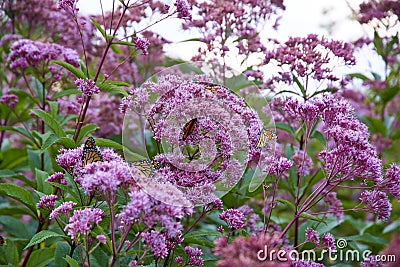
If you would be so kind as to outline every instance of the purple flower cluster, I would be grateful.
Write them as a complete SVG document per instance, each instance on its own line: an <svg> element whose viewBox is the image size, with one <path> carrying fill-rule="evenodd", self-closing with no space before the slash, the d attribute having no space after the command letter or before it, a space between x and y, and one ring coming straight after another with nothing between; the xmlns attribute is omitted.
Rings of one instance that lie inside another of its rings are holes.
<svg viewBox="0 0 400 267"><path fill-rule="evenodd" d="M191 20L192 18L192 16L189 9L191 9L186 1L187 0L176 0L175 4L177 11L179 19L180 18Z"/></svg>
<svg viewBox="0 0 400 267"><path fill-rule="evenodd" d="M263 233L263 232L248 236L249 237L237 236L230 244L225 236L219 238L214 241L216 246L213 250L214 254L220 258L216 264L217 267L245 266L273 267L274 266L287 267L291 266L288 261L280 260L271 260L260 261L257 256L259 251L264 251L266 245L268 248L268 252L273 250L277 251L286 245L286 241L280 237L280 232L276 231L273 233ZM264 256L268 257L268 254Z"/></svg>
<svg viewBox="0 0 400 267"><path fill-rule="evenodd" d="M86 208L82 210L75 210L72 217L69 219L69 223L65 226L64 231L68 231L68 235L72 238L77 239L80 234L86 236L89 234L89 230L95 225L99 223L105 215L104 211L100 209L96 208Z"/></svg>
<svg viewBox="0 0 400 267"><path fill-rule="evenodd" d="M251 55L259 57L256 53L264 51L265 47L260 37L259 32L268 26L277 27L279 18L278 13L285 8L282 0L254 1L244 1L236 0L227 2L222 0L199 2L192 0L188 1L196 8L192 21L187 21L183 29L194 28L202 34L200 41L204 44L199 50L198 54L191 59L195 61L212 59L218 63L218 59L227 57L229 51L238 51L239 55L247 58ZM252 72L257 76L258 78L260 73ZM220 68L219 71L225 71Z"/></svg>
<svg viewBox="0 0 400 267"><path fill-rule="evenodd" d="M143 55L147 55L148 53L147 49L150 45L150 41L145 38L134 37L133 40L134 45L137 50L141 50Z"/></svg>
<svg viewBox="0 0 400 267"><path fill-rule="evenodd" d="M53 219L59 216L60 213L64 214L67 218L69 218L69 214L72 210L73 206L77 205L75 204L77 203L70 201L66 201L68 202L65 202L58 207L54 209L51 213L49 217L49 219Z"/></svg>
<svg viewBox="0 0 400 267"><path fill-rule="evenodd" d="M75 84L79 90L81 90L84 95L88 96L92 96L93 94L97 94L100 92L98 87L95 84L95 82L89 79L86 79L86 80L78 78L78 79L75 80Z"/></svg>
<svg viewBox="0 0 400 267"><path fill-rule="evenodd" d="M321 236L321 240L319 240L319 236L317 232L314 230L310 228L307 228L305 232L306 240L306 242L313 242L315 246L321 248L325 248L325 247L332 251L336 249L335 243L335 239L332 234L328 233L326 233Z"/></svg>
<svg viewBox="0 0 400 267"><path fill-rule="evenodd" d="M37 205L38 208L43 208L45 207L50 210L54 208L55 204L55 201L59 198L55 195L46 195L42 197L41 196L39 203Z"/></svg>
<svg viewBox="0 0 400 267"><path fill-rule="evenodd" d="M383 0L379 1L375 0L369 0L371 1L366 1L360 4L360 7L358 21L361 23L367 23L375 19L379 20L390 17L390 16L395 15L400 19L400 5L399 1L393 0Z"/></svg>
<svg viewBox="0 0 400 267"><path fill-rule="evenodd" d="M188 265L195 266L203 266L203 260L200 256L203 254L202 250L198 248L194 248L189 246L186 246L184 250L189 260L188 261Z"/></svg>
<svg viewBox="0 0 400 267"><path fill-rule="evenodd" d="M10 68L14 70L18 69L22 71L30 66L37 69L41 72L43 67L48 67L48 69L52 74L54 79L58 80L63 71L58 67L52 66L48 66L51 60L62 60L76 67L80 66L79 65L79 57L76 51L62 46L57 44L51 44L43 43L38 41L34 41L27 39L23 39L14 42L10 48L10 53L7 60L10 64Z"/></svg>
<svg viewBox="0 0 400 267"><path fill-rule="evenodd" d="M58 4L58 8L61 9L63 9L68 13L72 15L74 16L72 17L76 17L79 10L76 6L76 0L59 0Z"/></svg>
<svg viewBox="0 0 400 267"><path fill-rule="evenodd" d="M83 188L88 194L92 192L99 192L104 195L109 195L113 196L116 192L119 187L123 186L134 185L135 183L131 173L136 174L135 169L131 169L128 164L118 155L111 150L108 149L103 151L104 162L91 163L85 166L85 167L82 171L82 175L78 176L75 180L80 183Z"/></svg>
<svg viewBox="0 0 400 267"><path fill-rule="evenodd" d="M219 215L219 218L225 221L231 229L235 230L244 227L246 219L243 213L237 209L228 209Z"/></svg>
<svg viewBox="0 0 400 267"><path fill-rule="evenodd" d="M68 184L68 183L65 179L65 177L64 179L65 174L61 172L57 172L53 174L46 179L47 182L51 182L58 183L64 185Z"/></svg>
<svg viewBox="0 0 400 267"><path fill-rule="evenodd" d="M341 79L333 74L332 63L341 59L345 65L355 65L355 58L353 54L354 50L350 43L328 39L323 37L320 37L315 34L310 34L306 37L290 37L289 40L272 51L267 51L265 59L265 64L275 61L277 65L283 69L278 75L268 80L267 84L272 85L278 82L283 82L289 84L294 82L292 75L296 76L299 79L304 77L304 87L307 92L308 85L308 79L313 79L317 81L324 81L335 82Z"/></svg>
<svg viewBox="0 0 400 267"><path fill-rule="evenodd" d="M317 246L318 246L320 241L319 242L319 237L318 233L314 230L310 228L307 228L305 234L306 238L306 242L312 242Z"/></svg>
<svg viewBox="0 0 400 267"><path fill-rule="evenodd" d="M156 257L165 258L168 254L168 249L166 243L166 236L156 231L152 230L151 232L142 233L142 236L144 240L151 248L155 256Z"/></svg>
<svg viewBox="0 0 400 267"><path fill-rule="evenodd" d="M361 194L360 199L363 204L365 204L365 208L363 208L367 211L372 212L378 216L376 217L380 220L385 221L389 219L392 207L391 203L389 201L387 194L383 192L374 190L372 191L363 191Z"/></svg>
<svg viewBox="0 0 400 267"><path fill-rule="evenodd" d="M14 109L17 103L18 103L18 99L16 95L12 94L3 94L5 95L1 96L0 103L2 103L8 106L9 108Z"/></svg>
<svg viewBox="0 0 400 267"><path fill-rule="evenodd" d="M132 225L143 225L145 229L161 229L157 231L153 230L140 233L146 243L150 246L156 256L164 258L168 253L168 248L177 242L181 242L181 238L183 226L178 220L182 219L185 214L191 214L193 209L189 208L172 206L156 200L141 190L136 190L129 193L130 200L119 214L115 215L118 221L120 231L124 234L131 229Z"/></svg>
<svg viewBox="0 0 400 267"><path fill-rule="evenodd" d="M394 164L392 164L386 171L384 179L378 184L378 187L385 192L392 195L397 199L400 200L400 165Z"/></svg>

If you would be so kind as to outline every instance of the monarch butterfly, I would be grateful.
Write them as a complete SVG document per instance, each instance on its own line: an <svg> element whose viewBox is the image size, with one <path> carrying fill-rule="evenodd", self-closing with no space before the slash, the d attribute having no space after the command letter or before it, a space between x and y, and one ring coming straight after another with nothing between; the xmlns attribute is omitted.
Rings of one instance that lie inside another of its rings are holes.
<svg viewBox="0 0 400 267"><path fill-rule="evenodd" d="M265 146L269 141L277 139L277 134L273 131L269 129L263 128L260 133L260 135L257 143L256 148L261 148Z"/></svg>
<svg viewBox="0 0 400 267"><path fill-rule="evenodd" d="M89 137L85 143L83 151L82 162L82 167L85 167L87 164L95 162L103 162L104 160L102 155L97 147L95 143L95 140L91 137Z"/></svg>
<svg viewBox="0 0 400 267"><path fill-rule="evenodd" d="M183 135L182 140L185 141L189 135L193 132L195 127L197 123L197 118L194 118L187 122L183 128Z"/></svg>
<svg viewBox="0 0 400 267"><path fill-rule="evenodd" d="M161 166L160 162L159 162L155 160L142 160L138 161L135 161L130 164L139 171L141 175L146 176L144 177L148 178L153 175L153 174L155 170L160 168Z"/></svg>
<svg viewBox="0 0 400 267"><path fill-rule="evenodd" d="M229 91L230 91L229 89L221 85L213 83L205 82L196 82L203 85L204 85L204 89L211 92L211 93L216 94L218 93L216 88L217 86L222 87L228 90Z"/></svg>

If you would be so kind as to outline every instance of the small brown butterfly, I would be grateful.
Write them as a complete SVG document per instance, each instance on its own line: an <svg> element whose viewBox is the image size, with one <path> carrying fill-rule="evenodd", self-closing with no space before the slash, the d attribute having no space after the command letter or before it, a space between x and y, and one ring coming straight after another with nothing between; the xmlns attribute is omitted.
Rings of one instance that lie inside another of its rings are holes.
<svg viewBox="0 0 400 267"><path fill-rule="evenodd" d="M156 169L158 169L161 167L161 163L155 160L138 160L140 161L135 161L131 163L131 166L137 169L141 175L142 175L147 178L151 177Z"/></svg>
<svg viewBox="0 0 400 267"><path fill-rule="evenodd" d="M103 162L104 160L102 155L97 147L95 143L95 140L91 137L89 137L85 143L83 151L82 162L82 167L85 167L87 164L95 162Z"/></svg>
<svg viewBox="0 0 400 267"><path fill-rule="evenodd" d="M273 131L269 129L263 128L260 133L260 135L257 143L256 148L261 148L266 146L268 142L272 140L276 140L277 138L277 134Z"/></svg>
<svg viewBox="0 0 400 267"><path fill-rule="evenodd" d="M197 118L194 118L187 122L183 128L183 133L182 140L185 141L189 135L193 132L195 127L197 123Z"/></svg>

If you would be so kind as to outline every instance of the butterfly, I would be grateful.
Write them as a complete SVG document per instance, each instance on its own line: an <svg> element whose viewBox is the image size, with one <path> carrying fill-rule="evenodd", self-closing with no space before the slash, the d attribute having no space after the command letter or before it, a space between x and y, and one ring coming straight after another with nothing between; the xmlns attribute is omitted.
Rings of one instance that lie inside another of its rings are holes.
<svg viewBox="0 0 400 267"><path fill-rule="evenodd" d="M183 135L182 140L185 141L189 135L193 132L195 127L197 123L197 118L194 118L187 122L183 128Z"/></svg>
<svg viewBox="0 0 400 267"><path fill-rule="evenodd" d="M276 140L277 138L277 134L273 131L269 129L263 128L260 133L260 135L256 145L256 148L261 148L266 146L268 142L272 140Z"/></svg>
<svg viewBox="0 0 400 267"><path fill-rule="evenodd" d="M102 162L104 161L103 157L95 143L95 140L91 137L89 137L85 143L83 151L82 162L82 167L85 167L87 164L95 162Z"/></svg>
<svg viewBox="0 0 400 267"><path fill-rule="evenodd" d="M222 87L228 90L229 92L229 89L221 85L213 83L205 82L196 82L203 85L204 85L204 89L207 91L209 91L214 94L215 94L219 93L217 92L217 88L215 87Z"/></svg>
<svg viewBox="0 0 400 267"><path fill-rule="evenodd" d="M157 168L158 170L161 166L161 163L155 160L141 160L139 161L135 161L130 164L139 171L141 175L145 176L147 178L151 177Z"/></svg>

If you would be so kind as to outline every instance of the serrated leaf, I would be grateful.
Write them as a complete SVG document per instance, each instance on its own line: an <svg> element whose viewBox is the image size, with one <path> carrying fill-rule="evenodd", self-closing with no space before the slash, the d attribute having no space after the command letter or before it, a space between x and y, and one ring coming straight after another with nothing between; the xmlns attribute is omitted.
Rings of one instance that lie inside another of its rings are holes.
<svg viewBox="0 0 400 267"><path fill-rule="evenodd" d="M111 92L120 94L124 96L128 96L128 94L124 89L117 85L109 81L104 81L106 82L97 85L100 90L100 91L105 92Z"/></svg>
<svg viewBox="0 0 400 267"><path fill-rule="evenodd" d="M76 260L67 255L66 255L64 259L71 267L80 267L80 266Z"/></svg>
<svg viewBox="0 0 400 267"><path fill-rule="evenodd" d="M84 79L87 78L85 74L79 69L70 64L63 61L55 60L54 60L49 63L51 64L56 64L61 66L69 71L73 74L78 78Z"/></svg>
<svg viewBox="0 0 400 267"><path fill-rule="evenodd" d="M45 266L53 260L55 251L55 248L41 248L41 249L34 251L31 255L26 266L27 267L40 267Z"/></svg>
<svg viewBox="0 0 400 267"><path fill-rule="evenodd" d="M29 208L35 215L36 213L36 204L30 192L27 190L17 185L13 184L0 184L0 194L7 196L16 200L20 202Z"/></svg>
<svg viewBox="0 0 400 267"><path fill-rule="evenodd" d="M31 239L29 243L25 246L24 250L34 245L42 243L44 241L49 238L58 237L66 238L66 236L60 234L49 230L42 230L42 231L34 235Z"/></svg>
<svg viewBox="0 0 400 267"><path fill-rule="evenodd" d="M45 122L46 125L59 137L63 137L66 135L64 131L56 120L48 113L41 110L32 110L32 114L33 113Z"/></svg>

